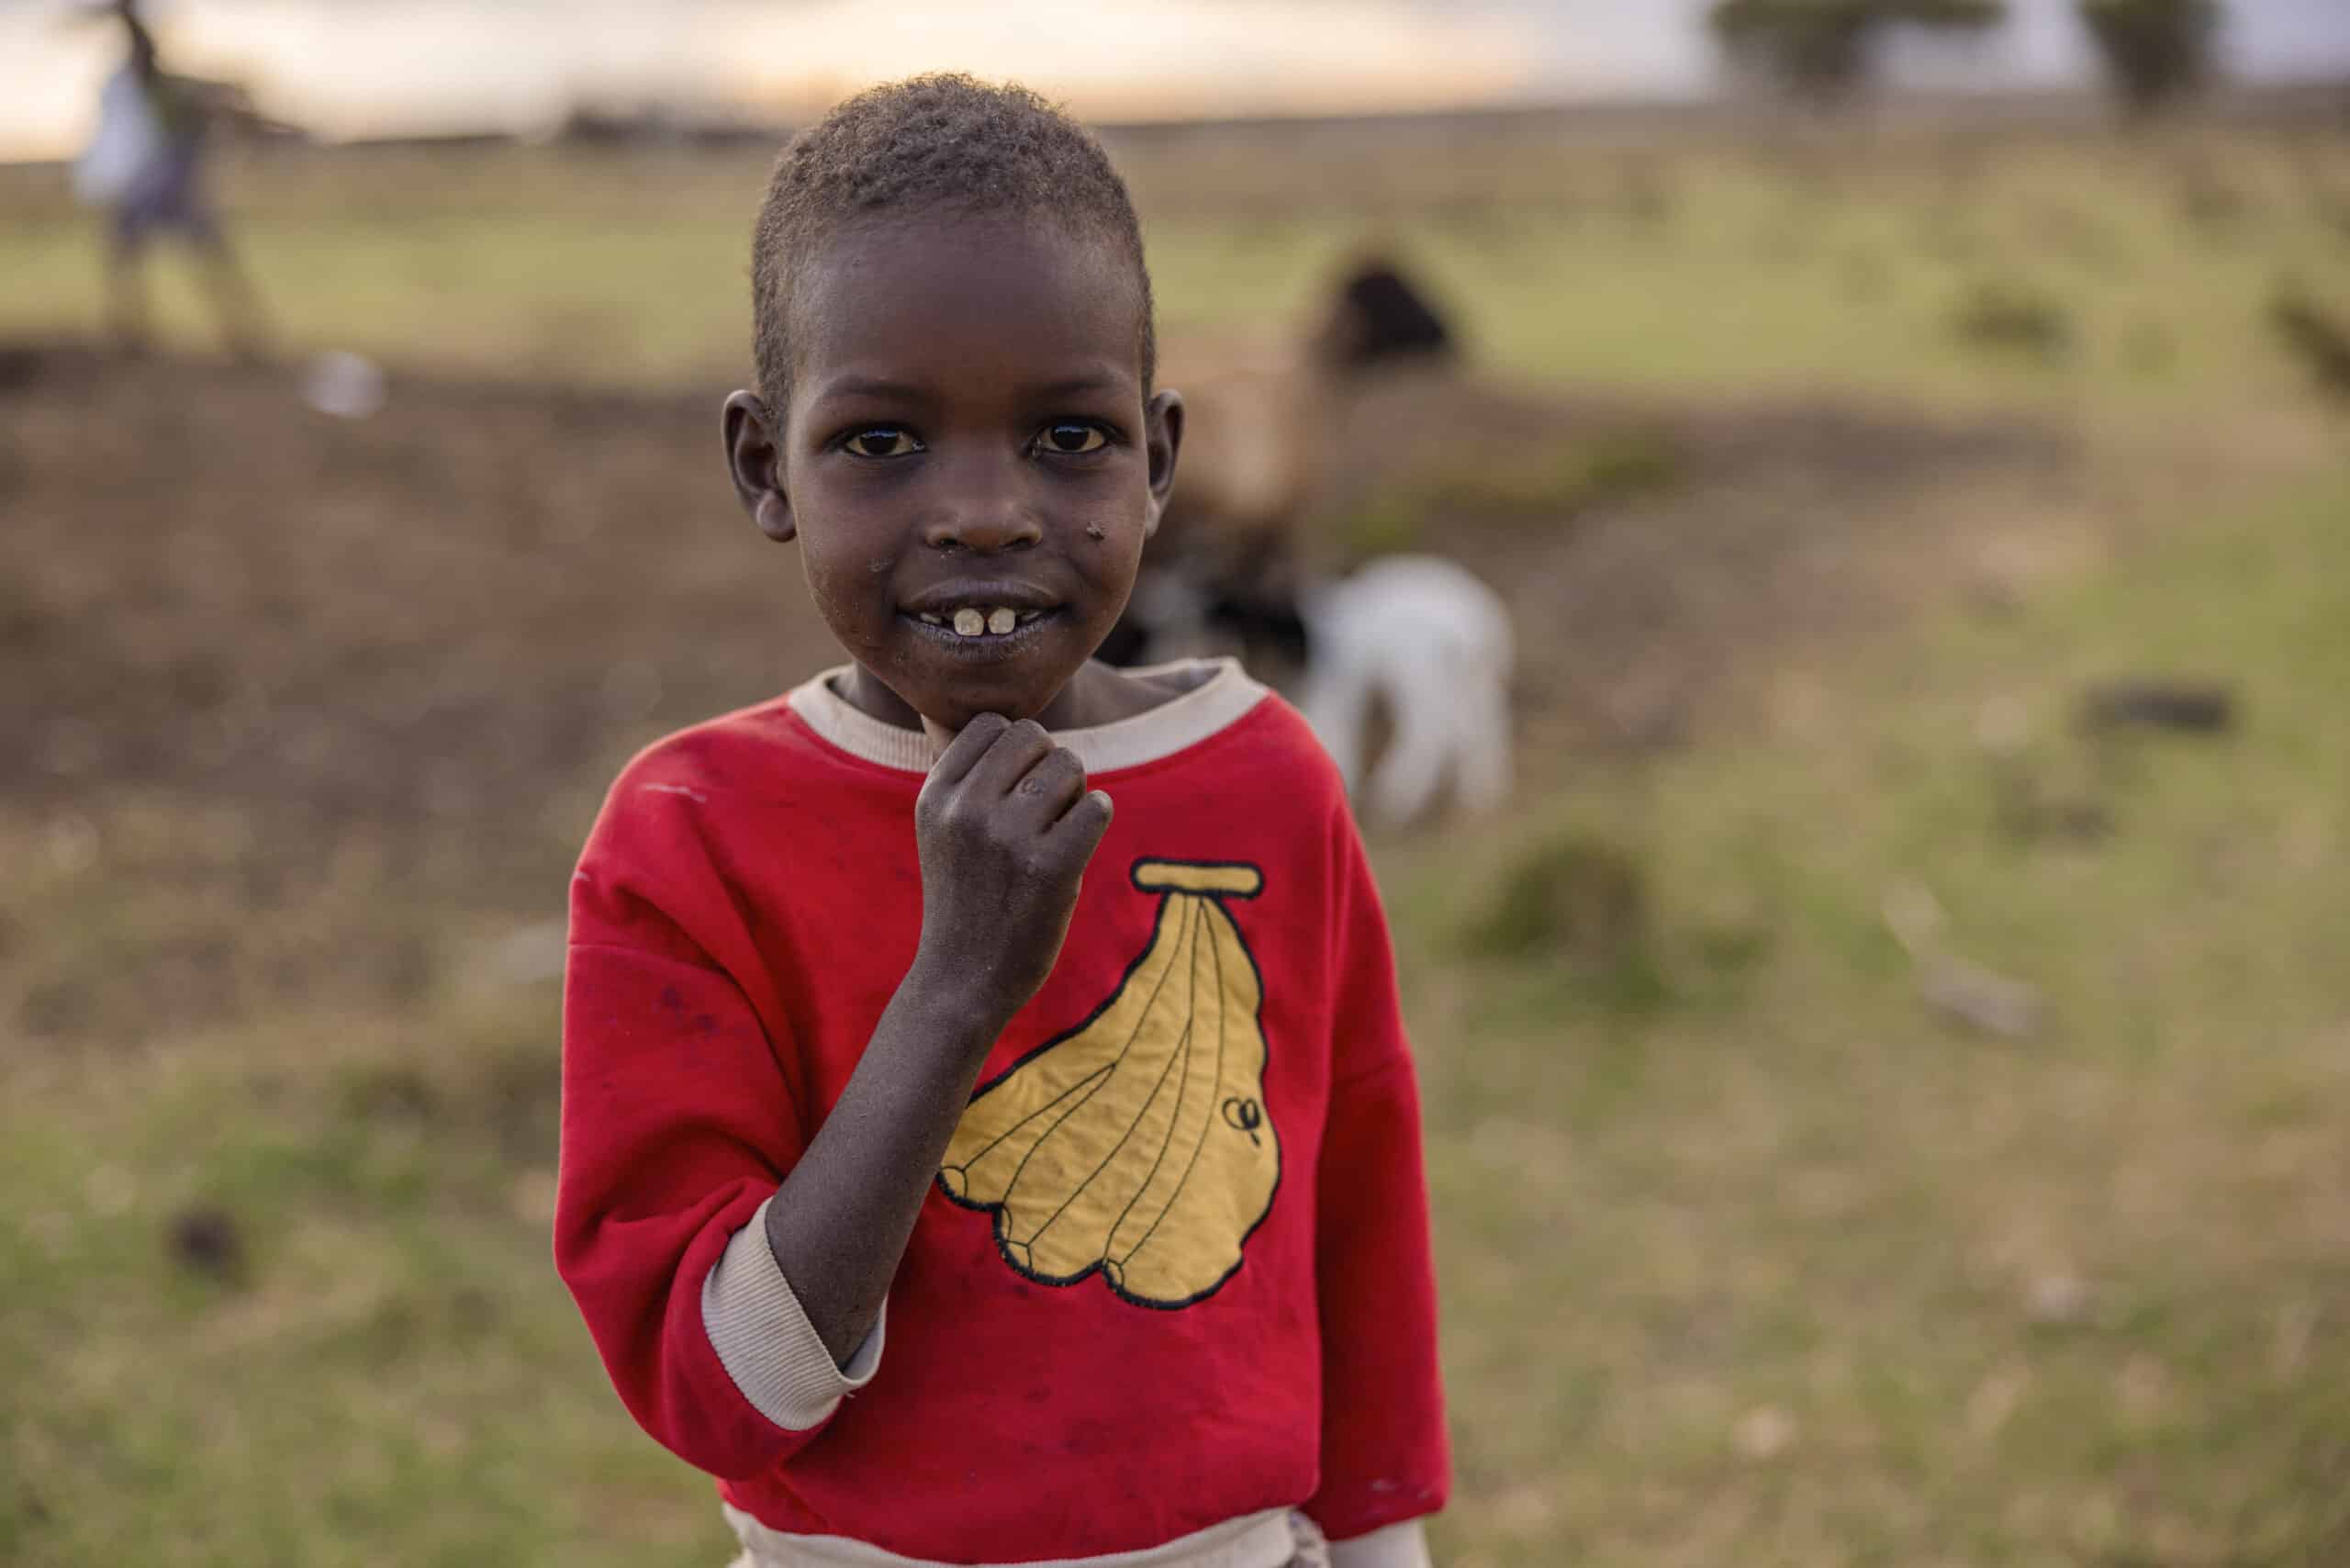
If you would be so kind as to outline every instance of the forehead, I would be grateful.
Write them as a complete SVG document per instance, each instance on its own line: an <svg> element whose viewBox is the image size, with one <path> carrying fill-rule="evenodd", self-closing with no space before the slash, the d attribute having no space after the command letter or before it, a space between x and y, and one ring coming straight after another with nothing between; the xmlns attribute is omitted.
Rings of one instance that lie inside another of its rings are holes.
<svg viewBox="0 0 2350 1568"><path fill-rule="evenodd" d="M826 379L845 376L976 390L1004 380L1037 386L1080 376L1122 376L1139 388L1142 297L1134 263L1115 242L1076 233L1049 218L932 213L917 217L883 216L858 220L833 233L797 274L790 304L795 398L822 396Z"/></svg>

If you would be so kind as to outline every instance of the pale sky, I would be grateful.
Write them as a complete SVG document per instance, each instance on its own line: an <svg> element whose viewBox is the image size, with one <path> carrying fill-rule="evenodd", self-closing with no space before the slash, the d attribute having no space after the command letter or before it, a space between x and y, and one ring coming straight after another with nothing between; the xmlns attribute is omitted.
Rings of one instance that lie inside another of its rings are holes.
<svg viewBox="0 0 2350 1568"><path fill-rule="evenodd" d="M576 96L713 102L767 116L796 114L871 82L943 67L1024 81L1098 118L1392 109L1593 97L1695 95L1712 84L1714 62L1700 23L1707 0L1024 0L1002 5L944 0L156 0L151 8L175 68L250 81L269 108L329 136L493 126L526 131L550 125ZM87 136L96 87L119 53L113 28L72 19L69 0L0 0L0 158L69 154ZM2350 73L2350 0L2234 0L2227 46L2232 67L2250 77ZM1995 85L2084 81L2090 71L2067 0L2015 0L2009 28L1955 63L1942 56L1904 62L1912 73Z"/></svg>

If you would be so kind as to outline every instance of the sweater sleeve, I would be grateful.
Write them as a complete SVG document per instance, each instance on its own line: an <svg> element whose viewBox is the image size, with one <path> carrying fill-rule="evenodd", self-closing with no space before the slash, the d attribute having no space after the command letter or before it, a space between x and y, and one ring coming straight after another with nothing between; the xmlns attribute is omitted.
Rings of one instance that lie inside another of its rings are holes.
<svg viewBox="0 0 2350 1568"><path fill-rule="evenodd" d="M805 1148L805 1119L786 1070L788 1043L770 1036L779 1008L755 1008L744 986L766 987L753 947L706 861L693 823L670 810L622 817L609 806L574 879L572 932L565 990L561 1137L554 1238L555 1260L623 1404L648 1433L693 1466L731 1480L767 1470L811 1439L878 1360L879 1327L842 1372L824 1351L765 1243L764 1207Z"/></svg>
<svg viewBox="0 0 2350 1568"><path fill-rule="evenodd" d="M1416 1080L1402 1025L1389 935L1368 864L1350 821L1342 817L1337 845L1338 907L1333 921L1333 1083L1317 1176L1317 1272L1324 1366L1321 1484L1304 1509L1334 1543L1348 1543L1440 1510L1449 1490L1449 1462L1438 1358L1436 1305ZM1380 1544L1417 1544L1417 1531L1398 1531Z"/></svg>
<svg viewBox="0 0 2350 1568"><path fill-rule="evenodd" d="M763 1030L724 974L622 947L574 945L566 976L562 1129L555 1234L556 1260L622 1402L648 1433L688 1462L719 1477L738 1478L769 1468L814 1437L848 1393L870 1377L881 1344L878 1327L844 1373L832 1365L766 1246L763 1210L800 1151L797 1115Z"/></svg>

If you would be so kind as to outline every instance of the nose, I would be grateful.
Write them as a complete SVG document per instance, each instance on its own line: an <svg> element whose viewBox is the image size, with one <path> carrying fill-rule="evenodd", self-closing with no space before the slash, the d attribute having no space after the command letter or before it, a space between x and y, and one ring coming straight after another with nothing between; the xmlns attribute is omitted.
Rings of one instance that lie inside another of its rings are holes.
<svg viewBox="0 0 2350 1568"><path fill-rule="evenodd" d="M995 553L1025 548L1042 540L1042 522L1025 493L1015 465L977 462L957 465L954 470L941 475L943 497L934 513L923 526L923 543L939 549L967 549L979 553Z"/></svg>

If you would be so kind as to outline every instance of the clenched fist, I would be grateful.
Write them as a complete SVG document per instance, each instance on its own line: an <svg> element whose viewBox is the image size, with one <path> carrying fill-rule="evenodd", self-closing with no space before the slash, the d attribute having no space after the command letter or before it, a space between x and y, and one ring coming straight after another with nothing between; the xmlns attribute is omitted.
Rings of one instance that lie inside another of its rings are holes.
<svg viewBox="0 0 2350 1568"><path fill-rule="evenodd" d="M1033 721L1012 722L991 712L973 719L943 751L918 798L915 815L923 902L919 963L963 991L993 1026L989 1038L1027 1002L1048 976L1064 943L1084 870L1113 817L1111 801L1102 790L1088 791L1083 767Z"/></svg>

